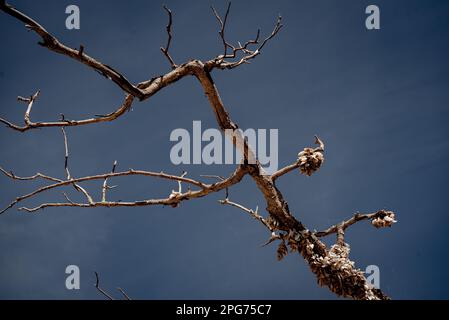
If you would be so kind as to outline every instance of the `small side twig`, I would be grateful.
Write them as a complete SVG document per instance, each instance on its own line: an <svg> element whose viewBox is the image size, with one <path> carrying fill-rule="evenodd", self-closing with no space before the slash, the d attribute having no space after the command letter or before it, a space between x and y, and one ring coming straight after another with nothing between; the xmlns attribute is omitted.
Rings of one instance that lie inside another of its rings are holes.
<svg viewBox="0 0 449 320"><path fill-rule="evenodd" d="M102 202L106 202L106 198L107 190L114 188L110 186L108 186L108 178L110 177L106 177L104 180L104 182L102 188ZM115 173L117 165L117 161L114 161L111 171L111 173Z"/></svg>
<svg viewBox="0 0 449 320"><path fill-rule="evenodd" d="M234 49L234 47L226 41L225 37L225 33L226 25L231 6L231 2L229 2L227 8L224 18L223 20L213 6L211 6L211 9L220 26L220 29L219 34L222 40L224 49L224 52L221 59L220 64L227 56L228 48L230 47Z"/></svg>

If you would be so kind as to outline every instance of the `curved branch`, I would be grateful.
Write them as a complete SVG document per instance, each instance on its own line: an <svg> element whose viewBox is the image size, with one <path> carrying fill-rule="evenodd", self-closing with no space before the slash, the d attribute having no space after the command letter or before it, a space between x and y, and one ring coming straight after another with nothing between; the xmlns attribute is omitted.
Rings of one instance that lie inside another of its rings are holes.
<svg viewBox="0 0 449 320"><path fill-rule="evenodd" d="M132 84L121 74L111 67L104 64L85 54L85 49L75 50L68 47L61 43L42 26L34 20L16 9L4 1L0 2L0 10L4 11L7 14L23 22L28 29L33 31L43 39L39 44L54 52L68 56L92 68L115 83L124 91L140 99L144 97L142 90Z"/></svg>

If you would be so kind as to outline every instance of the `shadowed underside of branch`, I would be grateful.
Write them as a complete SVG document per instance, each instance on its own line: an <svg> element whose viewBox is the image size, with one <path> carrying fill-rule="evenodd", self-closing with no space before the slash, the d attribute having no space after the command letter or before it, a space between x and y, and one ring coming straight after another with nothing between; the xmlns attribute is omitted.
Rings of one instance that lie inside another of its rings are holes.
<svg viewBox="0 0 449 320"><path fill-rule="evenodd" d="M71 186L85 198L85 202L73 202L65 192L63 202L44 203L32 208L20 207L19 210L34 212L51 207L73 207L82 208L105 207L125 207L160 205L177 207L184 201L206 196L219 191L226 191L225 199L221 200L221 204L235 207L247 213L265 226L271 235L267 243L279 242L277 253L279 260L290 252L299 252L304 258L317 278L320 285L325 286L338 295L358 299L389 299L382 291L371 287L362 273L349 258L349 245L344 242L345 231L359 221L368 220L377 228L390 226L396 222L393 212L383 210L369 214L358 213L348 220L330 227L322 232L312 232L293 215L276 184L277 179L295 170L309 176L318 171L324 161L324 144L317 136L315 142L318 146L314 148L306 148L300 152L294 163L279 170L271 175L267 175L258 162L251 164L248 160L255 155L241 133L237 132L233 142L243 155L243 161L229 177L206 177L217 179L214 183L208 183L187 177L187 173L177 175L133 169L117 172L117 161L109 172L92 176L76 178L69 172L68 161L69 157L67 137L63 128L65 155L64 166L66 175L64 179L56 178L40 173L30 177L20 177L1 168L1 173L14 180L32 180L41 179L49 183L12 201L0 214L22 202L46 191ZM226 39L225 34L227 19L230 9L230 3L223 18L214 7L212 11L218 22L220 30L219 35L223 45L223 53L207 61L191 60L181 64L176 63L169 52L173 37L172 30L173 18L171 10L164 7L169 19L166 29L168 38L166 46L160 49L170 64L171 70L166 74L154 77L135 85L131 83L118 71L86 54L87 50L82 46L78 49L71 49L63 44L38 23L2 0L0 10L24 23L28 29L35 32L42 40L38 43L48 49L76 60L98 72L116 84L125 93L125 100L117 110L108 114L80 120L71 120L64 117L56 121L43 121L35 122L31 120L32 108L39 96L39 91L28 98L19 97L19 101L27 104L23 126L16 125L0 117L0 121L11 129L22 132L37 128L79 126L115 120L123 115L130 109L134 99L143 100L148 99L165 87L187 76L194 76L199 82L214 112L217 123L221 130L238 129L237 124L233 122L220 96L211 74L213 70L233 69L248 63L260 54L267 43L277 35L282 28L281 17L277 19L273 31L261 41L261 30L258 30L254 39L235 45ZM108 185L111 179L124 176L142 176L173 181L178 186L162 199L146 199L135 201L116 201L108 200L107 191L115 187ZM264 197L268 216L262 216L257 209L252 210L230 200L228 189L242 180L246 176L251 177ZM80 184L95 180L102 180L101 199L96 199ZM336 243L328 248L319 238L336 234ZM96 287L101 291L97 277ZM183 191L183 184L190 186Z"/></svg>

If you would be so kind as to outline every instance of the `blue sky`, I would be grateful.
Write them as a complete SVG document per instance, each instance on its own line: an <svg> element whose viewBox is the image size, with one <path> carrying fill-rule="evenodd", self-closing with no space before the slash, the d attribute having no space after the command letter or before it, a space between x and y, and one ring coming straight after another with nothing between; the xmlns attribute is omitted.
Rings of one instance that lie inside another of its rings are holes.
<svg viewBox="0 0 449 320"><path fill-rule="evenodd" d="M447 233L449 200L447 193L449 150L449 63L449 2L441 0L316 1L234 1L229 21L228 37L237 42L253 37L258 27L270 33L278 13L282 14L286 26L253 63L231 71L213 71L213 77L233 120L243 128L279 129L279 165L291 164L301 149L312 144L316 133L326 142L326 161L320 172L309 178L294 172L277 182L294 215L312 229L323 229L355 213L387 209L395 211L399 221L392 229L378 230L363 222L347 232L352 258L361 269L372 264L379 266L381 288L394 299L448 299L449 293L445 278L449 263L445 253L449 244ZM328 289L318 287L315 278L299 255L291 255L278 263L274 246L261 248L269 235L263 227L239 210L217 204L224 194L215 194L203 199L182 203L180 208L50 209L31 215L12 210L0 217L0 298L7 299L96 299L101 298L95 290L93 270L99 272L105 288L123 287L135 299L335 299ZM233 165L197 165L175 166L170 163L170 132L177 128L192 129L192 121L201 120L204 128L216 128L214 116L196 79L185 78L144 102L134 104L133 111L111 123L67 129L71 154L70 168L75 177L107 172L115 159L121 169L135 168L179 174L185 169L192 178L204 174L231 174ZM87 53L116 68L135 83L166 73L170 67L158 48L166 42L166 15L159 1L11 1L14 6L36 19L71 48L83 44ZM72 119L110 112L120 105L124 93L113 84L86 67L36 45L38 38L14 19L1 12L0 116L21 123L25 105L15 102L18 95L27 96L40 89L42 93L32 112L33 120L56 120L61 113ZM42 129L21 134L0 126L0 165L22 176L40 172L64 178L62 134L58 129ZM222 52L217 26L207 1L165 1L174 13L173 57L179 64L193 58L206 60ZM109 193L117 200L167 196L176 184L141 178L120 178L110 182L120 186ZM231 199L253 208L264 208L264 201L252 180L248 178L230 190ZM0 204L5 207L12 199L35 188L40 182L16 182L0 176ZM81 269L81 290L71 292L65 288L65 266L76 263ZM81 7L81 30L65 30L65 7L71 3ZM381 31L366 31L365 8L374 3L381 9ZM26 205L63 199L59 190L42 195ZM100 183L86 183L86 187L99 198ZM218 1L212 3L223 12L227 3Z"/></svg>

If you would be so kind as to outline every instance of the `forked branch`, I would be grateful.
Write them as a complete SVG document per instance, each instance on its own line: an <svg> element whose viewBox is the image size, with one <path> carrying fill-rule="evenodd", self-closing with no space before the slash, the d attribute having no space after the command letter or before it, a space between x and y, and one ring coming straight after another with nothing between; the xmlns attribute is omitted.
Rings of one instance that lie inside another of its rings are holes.
<svg viewBox="0 0 449 320"><path fill-rule="evenodd" d="M162 172L155 172L130 169L126 171L116 172L116 165L107 173L77 178L72 177L68 168L68 155L67 138L63 128L65 150L65 161L66 179L61 179L38 173L30 177L19 177L12 173L0 168L4 175L15 180L30 180L41 179L50 183L16 199L7 206L0 214L22 202L46 191L72 185L87 198L87 202L74 202L64 193L65 202L45 203L33 208L22 207L21 210L33 212L50 207L77 207L82 208L163 205L177 206L183 201L202 197L222 190L226 190L226 197L220 203L238 208L249 214L267 227L271 232L269 243L280 241L277 253L279 260L290 252L299 252L317 278L319 284L325 286L338 295L358 299L389 299L382 291L368 286L365 276L349 259L349 248L344 241L344 234L347 228L359 221L368 220L376 227L387 227L396 222L394 212L381 210L371 214L358 214L348 220L320 232L311 232L291 211L281 192L275 183L278 178L296 169L308 176L319 170L324 160L324 143L316 136L317 148L306 148L299 153L295 163L279 170L269 177L258 162L253 163L248 161L255 154L241 134L232 138L232 142L244 156L244 162L227 178L213 176L218 182L209 184L186 177L185 172L180 176L166 174ZM223 53L208 61L191 60L179 65L175 64L169 53L172 39L172 12L164 6L169 18L167 29L168 38L166 46L161 49L169 61L173 70L163 75L151 78L136 85L131 84L124 76L112 68L88 56L84 47L74 50L62 44L35 21L9 5L4 1L0 1L0 10L25 23L27 27L35 32L42 38L41 45L51 50L76 60L92 68L117 84L126 94L125 100L118 110L108 115L78 121L63 119L56 122L31 122L31 111L38 93L29 98L18 99L29 104L24 117L25 126L17 126L1 118L0 121L12 129L23 132L34 128L75 126L115 120L129 110L134 99L146 100L164 88L187 76L193 75L199 82L212 108L219 128L224 132L237 129L238 125L232 120L213 80L211 73L213 69L232 69L247 63L259 55L268 42L278 34L282 27L280 15L271 34L260 42L260 29L255 38L242 44L232 45L225 36L230 8L229 4L223 19L214 8L212 10L220 26L219 34L223 45ZM113 178L124 176L143 176L174 181L178 183L178 190L173 190L167 198L125 202L121 201L111 201L107 199L108 182ZM249 209L228 199L228 189L242 180L245 175L250 176L265 199L268 216L264 217L256 210ZM100 201L96 201L80 186L84 181L103 180L102 195ZM318 238L337 233L337 243L329 248ZM99 286L98 274L96 288L108 299L113 298ZM186 191L182 191L182 182L190 186Z"/></svg>

